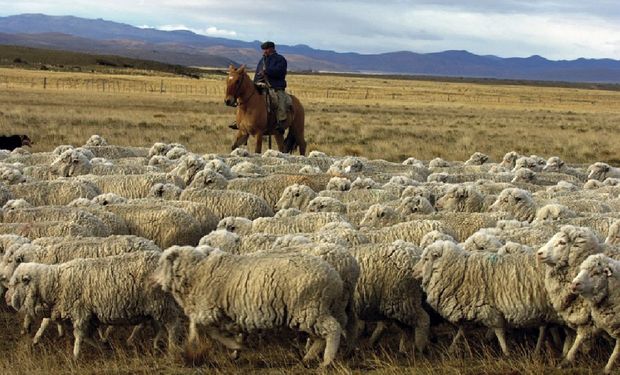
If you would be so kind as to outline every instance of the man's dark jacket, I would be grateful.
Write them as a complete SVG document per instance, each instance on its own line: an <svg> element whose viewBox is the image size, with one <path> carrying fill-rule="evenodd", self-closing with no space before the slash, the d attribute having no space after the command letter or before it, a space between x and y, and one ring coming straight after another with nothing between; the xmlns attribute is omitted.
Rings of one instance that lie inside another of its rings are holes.
<svg viewBox="0 0 620 375"><path fill-rule="evenodd" d="M284 57L275 52L269 56L263 57L259 62L256 69L256 73L254 78L254 82L258 82L262 81L263 75L263 67L268 81L272 88L277 89L282 89L286 88L286 82L285 78L287 70L287 62Z"/></svg>

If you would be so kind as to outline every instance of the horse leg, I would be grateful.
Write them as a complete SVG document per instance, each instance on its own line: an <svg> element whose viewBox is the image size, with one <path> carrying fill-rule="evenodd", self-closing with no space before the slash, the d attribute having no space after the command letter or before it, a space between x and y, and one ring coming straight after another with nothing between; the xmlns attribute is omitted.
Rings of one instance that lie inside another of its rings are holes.
<svg viewBox="0 0 620 375"><path fill-rule="evenodd" d="M284 152L284 138L282 133L276 132L276 134L274 135L278 149L280 152Z"/></svg>
<svg viewBox="0 0 620 375"><path fill-rule="evenodd" d="M260 154L262 153L262 141L263 143L262 137L263 137L262 133L258 132L260 133L256 134L256 138L255 153Z"/></svg>
<svg viewBox="0 0 620 375"><path fill-rule="evenodd" d="M240 130L237 133L235 141L232 146L232 150L234 150L240 146L246 143L250 135Z"/></svg>

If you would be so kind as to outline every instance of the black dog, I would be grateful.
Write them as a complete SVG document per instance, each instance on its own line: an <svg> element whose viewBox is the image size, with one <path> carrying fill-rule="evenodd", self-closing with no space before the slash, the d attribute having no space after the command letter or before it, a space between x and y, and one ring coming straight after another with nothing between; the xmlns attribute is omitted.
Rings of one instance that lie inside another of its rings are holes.
<svg viewBox="0 0 620 375"><path fill-rule="evenodd" d="M8 150L11 151L17 148L24 146L31 146L32 142L30 138L26 135L12 135L10 136L0 136L0 149Z"/></svg>

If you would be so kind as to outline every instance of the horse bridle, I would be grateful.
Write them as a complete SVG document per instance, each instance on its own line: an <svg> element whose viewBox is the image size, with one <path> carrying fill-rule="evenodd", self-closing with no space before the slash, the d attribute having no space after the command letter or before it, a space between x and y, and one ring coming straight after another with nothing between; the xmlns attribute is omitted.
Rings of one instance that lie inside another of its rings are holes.
<svg viewBox="0 0 620 375"><path fill-rule="evenodd" d="M246 74L242 74L240 79L237 80L235 92L233 96L233 97L235 101L232 106L233 107L237 107L238 105L238 100L240 96L239 93L242 83L244 80L246 76ZM255 91L250 94L250 96L246 99L243 100L247 102L256 92L257 91Z"/></svg>

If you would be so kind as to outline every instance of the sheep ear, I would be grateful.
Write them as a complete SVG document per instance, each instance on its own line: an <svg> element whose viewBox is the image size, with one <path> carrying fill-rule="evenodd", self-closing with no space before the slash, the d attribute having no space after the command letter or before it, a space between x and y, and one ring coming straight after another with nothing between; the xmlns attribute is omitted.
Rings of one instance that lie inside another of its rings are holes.
<svg viewBox="0 0 620 375"><path fill-rule="evenodd" d="M23 275L22 277L22 281L24 284L28 284L31 280L31 276L29 275Z"/></svg>
<svg viewBox="0 0 620 375"><path fill-rule="evenodd" d="M20 255L16 257L15 262L18 263L22 263L24 260L23 255Z"/></svg>
<svg viewBox="0 0 620 375"><path fill-rule="evenodd" d="M522 199L522 197L520 196L515 196L515 201L521 201Z"/></svg>
<svg viewBox="0 0 620 375"><path fill-rule="evenodd" d="M604 274L608 277L611 277L613 274L613 272L610 267L605 267L603 270Z"/></svg>

